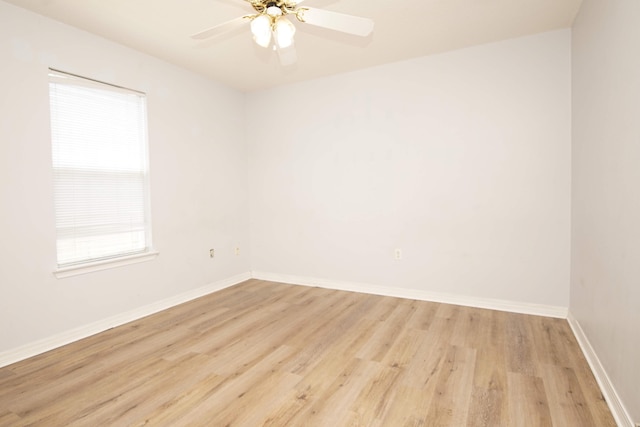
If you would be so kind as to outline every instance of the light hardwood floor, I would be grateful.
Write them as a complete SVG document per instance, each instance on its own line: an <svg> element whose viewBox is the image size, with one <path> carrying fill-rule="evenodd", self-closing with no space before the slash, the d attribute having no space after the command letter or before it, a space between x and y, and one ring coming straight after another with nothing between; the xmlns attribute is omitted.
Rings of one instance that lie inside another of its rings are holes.
<svg viewBox="0 0 640 427"><path fill-rule="evenodd" d="M0 426L262 426L599 426L616 426L567 322L563 320L449 305L252 280L1 369L0 374Z"/></svg>

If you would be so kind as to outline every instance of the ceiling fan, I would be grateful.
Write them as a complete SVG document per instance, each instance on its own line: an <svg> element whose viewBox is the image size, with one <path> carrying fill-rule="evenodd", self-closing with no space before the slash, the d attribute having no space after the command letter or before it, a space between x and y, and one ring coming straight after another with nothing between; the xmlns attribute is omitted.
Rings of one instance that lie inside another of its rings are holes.
<svg viewBox="0 0 640 427"><path fill-rule="evenodd" d="M260 46L267 48L271 46L279 53L280 62L284 65L291 65L296 61L296 57L293 37L297 29L286 16L294 17L300 22L332 30L363 37L367 36L373 31L374 22L370 19L319 9L297 6L305 0L244 0L250 4L257 13L239 17L192 35L192 39L201 40L222 34L248 22L255 42Z"/></svg>

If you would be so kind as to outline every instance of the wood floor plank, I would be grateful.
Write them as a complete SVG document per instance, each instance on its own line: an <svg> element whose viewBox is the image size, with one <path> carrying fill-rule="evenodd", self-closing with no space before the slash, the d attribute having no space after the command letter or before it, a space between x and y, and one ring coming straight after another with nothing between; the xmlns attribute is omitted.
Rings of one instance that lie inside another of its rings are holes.
<svg viewBox="0 0 640 427"><path fill-rule="evenodd" d="M133 422L130 426L172 426L181 420L195 408L202 406L210 398L226 379L216 374L211 374L194 384L182 394L175 394L173 398L165 402L161 405L138 420Z"/></svg>
<svg viewBox="0 0 640 427"><path fill-rule="evenodd" d="M147 381L153 381L158 376L163 375L168 366L166 361L160 359L146 366L137 365L110 378L105 378L103 382L92 381L90 376L85 377L86 381L61 393L55 388L44 389L42 393L36 393L37 399L30 398L15 404L19 409L18 413L25 421L27 425L48 425L55 426L76 423L80 425L92 425L84 421L85 417L97 411L109 410L113 408L117 411L117 406L123 404L134 404L128 400L123 401L120 397L142 385ZM99 391L98 399L94 399L91 390ZM107 392L101 384L108 384Z"/></svg>
<svg viewBox="0 0 640 427"><path fill-rule="evenodd" d="M467 422L469 404L473 387L473 375L476 351L468 348L450 346L446 354L444 362L438 376L435 394L432 399L426 419L426 426L464 426Z"/></svg>
<svg viewBox="0 0 640 427"><path fill-rule="evenodd" d="M509 425L509 419L505 413L506 401L503 390L497 381L491 387L474 387L471 396L467 426L472 427L496 427Z"/></svg>
<svg viewBox="0 0 640 427"><path fill-rule="evenodd" d="M278 366L296 350L290 347L280 346L258 363L245 372L224 383L198 407L194 408L175 423L175 427L182 426L207 425L202 421L220 420L221 417L242 417L245 411L250 410L250 401L244 397L250 396L255 399L255 394L249 392L264 382L273 383L274 366ZM285 373L289 379L294 374ZM276 375L278 381L282 375ZM232 425L228 421L227 425Z"/></svg>
<svg viewBox="0 0 640 427"><path fill-rule="evenodd" d="M0 369L0 381L8 381L9 379L17 377L16 376L16 374L10 370L8 369Z"/></svg>
<svg viewBox="0 0 640 427"><path fill-rule="evenodd" d="M369 379L375 374L379 365L374 362L353 358L345 365L344 369L336 371L337 374L332 382L311 402L306 399L302 402L298 399L299 404L295 411L290 411L286 417L280 409L277 409L267 425L275 427L286 425L308 425L317 426L344 425L342 420L346 414L352 415L349 409L360 394Z"/></svg>
<svg viewBox="0 0 640 427"><path fill-rule="evenodd" d="M581 352L574 355L574 369L582 391L587 402L589 409L593 415L594 420L600 420L602 427L616 427L614 420L610 416L610 409L588 364L584 357L579 357L583 354Z"/></svg>
<svg viewBox="0 0 640 427"><path fill-rule="evenodd" d="M391 345L385 356L381 361L383 365L394 368L399 368L406 371L412 361L419 357L420 345L425 334L424 331L407 328L405 328L397 332L397 337Z"/></svg>
<svg viewBox="0 0 640 427"><path fill-rule="evenodd" d="M422 333L419 340L420 344L415 357L408 363L407 372L402 381L407 386L425 390L426 393L435 393L435 386L437 381L438 375L446 357L449 347L448 338L451 334L456 324L451 319L441 318L436 316L433 321L429 330Z"/></svg>
<svg viewBox="0 0 640 427"><path fill-rule="evenodd" d="M451 305L251 280L0 369L0 426L86 427L101 426L336 426L473 426L539 426L612 427L616 425L567 321Z"/></svg>
<svg viewBox="0 0 640 427"><path fill-rule="evenodd" d="M539 348L534 340L534 335L540 335L531 326L532 319L529 316L517 314L510 314L507 318L506 328L505 332L506 336L508 368L509 372L513 372L520 373L524 375L534 376L538 376L538 352Z"/></svg>
<svg viewBox="0 0 640 427"><path fill-rule="evenodd" d="M394 367L390 367L379 364L375 373L371 376L350 408L351 412L355 414L360 425L379 425L384 418L387 412L395 399L398 381L401 375L401 369Z"/></svg>
<svg viewBox="0 0 640 427"><path fill-rule="evenodd" d="M489 427L509 426L508 402L507 371L507 355L504 338L505 334L504 323L505 313L485 310L477 322L477 328L470 338L473 343L473 348L477 349L473 383L474 387L471 399L469 419L467 425L477 427L484 426Z"/></svg>
<svg viewBox="0 0 640 427"><path fill-rule="evenodd" d="M427 427L427 415L433 396L422 389L400 385L397 388L393 403L390 406L384 417L379 424L382 426L392 426L390 425L405 427Z"/></svg>
<svg viewBox="0 0 640 427"><path fill-rule="evenodd" d="M574 367L574 363L572 359L572 354L581 352L566 320L562 319L544 318L546 317L537 316L529 319L530 335L532 338L535 346L539 351L538 359L540 363L568 367Z"/></svg>
<svg viewBox="0 0 640 427"><path fill-rule="evenodd" d="M23 424L22 419L17 415L11 412L0 412L0 427L10 427L17 426Z"/></svg>
<svg viewBox="0 0 640 427"><path fill-rule="evenodd" d="M300 380L299 376L285 372L277 371L268 375L261 381L254 384L241 394L237 398L235 402L220 410L213 412L209 412L202 417L197 418L187 425L202 425L202 419L214 419L217 424L224 426L229 425L262 425L266 414L270 412L271 408L275 406L280 406L285 398L285 393L291 389ZM173 424L177 426L181 425L181 420Z"/></svg>
<svg viewBox="0 0 640 427"><path fill-rule="evenodd" d="M566 367L551 365L544 365L541 370L546 392L549 398L549 408L554 426L562 427L575 426L587 426L598 425L592 415L579 382L573 369Z"/></svg>
<svg viewBox="0 0 640 427"><path fill-rule="evenodd" d="M320 363L322 355L326 353L335 342L341 342L344 338L346 328L352 326L353 322L358 322L370 306L371 298L360 299L354 294L348 293L344 295L335 295L336 301L329 306L318 319L314 321L306 331L300 329L301 333L292 338L291 342L296 344L300 350L297 356L284 368L291 372L303 375L313 369L316 364Z"/></svg>
<svg viewBox="0 0 640 427"><path fill-rule="evenodd" d="M379 326L367 344L357 353L357 357L368 360L380 361L385 357L405 326L407 319L415 312L415 307L408 303L400 302L394 309L388 317L383 321L381 321Z"/></svg>
<svg viewBox="0 0 640 427"><path fill-rule="evenodd" d="M425 330L429 329L440 304L431 302L421 301L413 301L416 309L406 323L406 327L414 329Z"/></svg>
<svg viewBox="0 0 640 427"><path fill-rule="evenodd" d="M511 398L509 407L510 413L508 425L516 427L549 427L553 426L551 415L549 409L549 403L542 378L538 377L533 377L517 373L510 372L508 374L508 388Z"/></svg>
<svg viewBox="0 0 640 427"><path fill-rule="evenodd" d="M135 419L154 410L163 403L181 387L181 383L185 378L197 355L191 354L176 362L166 362L152 370L145 369L136 371L143 377L143 381L131 381L119 387L117 392L105 395L102 391L104 387L98 383L82 395L85 400L93 403L80 413L74 414L74 421L68 424L68 427L74 427L90 425L131 425ZM67 407L73 406L70 401Z"/></svg>
<svg viewBox="0 0 640 427"><path fill-rule="evenodd" d="M490 311L478 308L466 307L461 309L456 319L455 326L449 339L450 345L454 346L472 348L479 348L482 337L486 334L489 318Z"/></svg>

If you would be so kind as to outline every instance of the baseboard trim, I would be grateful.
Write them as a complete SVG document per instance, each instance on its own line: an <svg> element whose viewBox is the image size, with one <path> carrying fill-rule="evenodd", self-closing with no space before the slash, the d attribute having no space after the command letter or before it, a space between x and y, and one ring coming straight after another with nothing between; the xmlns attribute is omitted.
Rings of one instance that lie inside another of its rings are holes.
<svg viewBox="0 0 640 427"><path fill-rule="evenodd" d="M252 278L251 273L247 272L222 280L201 287L154 303L77 328L10 350L0 353L0 368L51 350L110 329L178 305L212 293L232 286Z"/></svg>
<svg viewBox="0 0 640 427"><path fill-rule="evenodd" d="M599 386L616 422L619 427L634 427L636 426L617 393L614 386L604 368L590 342L576 318L569 312L567 318L569 324L587 360Z"/></svg>
<svg viewBox="0 0 640 427"><path fill-rule="evenodd" d="M518 313L566 319L568 312L568 308L564 307L550 306L494 299L472 297L404 288L387 287L360 283L340 281L264 272L254 271L251 276L256 279L307 286L314 286L324 288L403 298L435 302Z"/></svg>

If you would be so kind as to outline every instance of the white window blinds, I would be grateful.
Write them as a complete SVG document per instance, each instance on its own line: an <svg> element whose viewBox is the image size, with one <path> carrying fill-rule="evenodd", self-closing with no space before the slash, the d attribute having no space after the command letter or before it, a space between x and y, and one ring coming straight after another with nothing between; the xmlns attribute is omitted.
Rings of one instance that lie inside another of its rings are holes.
<svg viewBox="0 0 640 427"><path fill-rule="evenodd" d="M63 267L148 252L151 246L148 179L146 100L144 94L52 70L49 76L55 208L57 237L57 258L59 267Z"/></svg>

